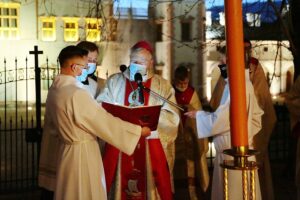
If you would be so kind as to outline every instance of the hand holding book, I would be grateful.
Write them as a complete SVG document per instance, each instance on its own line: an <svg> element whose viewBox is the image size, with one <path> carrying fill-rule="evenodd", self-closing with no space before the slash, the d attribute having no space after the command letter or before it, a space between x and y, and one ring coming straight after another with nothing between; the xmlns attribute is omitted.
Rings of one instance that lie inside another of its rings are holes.
<svg viewBox="0 0 300 200"><path fill-rule="evenodd" d="M145 126L142 127L141 136L146 137L150 136L151 134L151 129L149 127Z"/></svg>

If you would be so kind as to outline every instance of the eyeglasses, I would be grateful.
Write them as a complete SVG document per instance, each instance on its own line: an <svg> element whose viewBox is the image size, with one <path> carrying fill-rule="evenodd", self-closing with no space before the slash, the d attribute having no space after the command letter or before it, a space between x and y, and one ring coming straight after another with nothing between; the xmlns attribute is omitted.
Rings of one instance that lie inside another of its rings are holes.
<svg viewBox="0 0 300 200"><path fill-rule="evenodd" d="M91 63L97 63L97 59L94 59L88 58L88 62Z"/></svg>
<svg viewBox="0 0 300 200"><path fill-rule="evenodd" d="M87 69L88 71L89 67L88 65L85 65L74 63L70 66L75 66L73 65L78 66L82 69Z"/></svg>

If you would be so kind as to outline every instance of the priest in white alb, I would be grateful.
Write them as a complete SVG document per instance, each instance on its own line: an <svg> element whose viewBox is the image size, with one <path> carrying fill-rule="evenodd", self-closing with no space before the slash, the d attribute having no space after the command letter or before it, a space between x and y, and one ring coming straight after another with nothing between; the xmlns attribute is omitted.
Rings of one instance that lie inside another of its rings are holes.
<svg viewBox="0 0 300 200"><path fill-rule="evenodd" d="M54 192L54 199L59 200L103 200L107 199L105 179L102 160L97 140L98 137L115 146L125 153L130 154L133 152L141 136L150 136L150 129L147 127L141 127L121 120L106 112L92 97L86 90L82 88L82 84L75 77L80 76L83 70L87 70L87 51L75 46L67 46L59 53L59 60L61 68L61 73L54 80L49 90L46 103L46 110L44 130L42 139L39 172L39 186Z"/></svg>
<svg viewBox="0 0 300 200"><path fill-rule="evenodd" d="M230 106L230 97L229 84L227 74L223 70L222 74L225 81L225 85L219 106L215 112L195 111L187 112L185 115L196 119L197 126L197 130L199 138L213 137L213 141L216 152L216 157L214 163L214 168L212 185L211 200L223 200L223 170L219 165L225 160L232 160L233 157L223 154L223 151L227 149L231 149L230 124L229 118ZM257 102L254 92L254 90L249 78L249 69L245 69L246 89L246 96L248 133L248 137L249 149L253 149L253 137L261 130L261 117L263 113ZM228 173L228 182L229 200L239 200L243 199L242 188L242 175L241 171L229 170ZM258 176L256 176L256 200L261 200L261 195ZM253 156L248 159L254 161L255 161L255 157Z"/></svg>

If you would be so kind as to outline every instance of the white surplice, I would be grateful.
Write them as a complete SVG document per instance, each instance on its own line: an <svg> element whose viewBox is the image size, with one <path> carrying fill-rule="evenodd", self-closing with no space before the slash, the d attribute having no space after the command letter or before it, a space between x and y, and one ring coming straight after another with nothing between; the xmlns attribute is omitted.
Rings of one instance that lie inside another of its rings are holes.
<svg viewBox="0 0 300 200"><path fill-rule="evenodd" d="M164 150L169 167L170 172L172 177L172 175L175 157L175 144L174 142L177 136L179 122L180 120L179 114L177 108L163 101L154 95L150 93L148 105L162 105L157 130L150 135L147 139L155 138L159 138ZM108 79L104 88L100 95L97 97L97 101L101 101L123 105L124 105L125 92L126 84L126 78L129 78L129 71L127 70L123 73L118 73L113 75ZM172 102L176 103L175 97L175 93L170 83L166 80L157 75L153 75L151 83L151 90L157 93ZM151 165L147 165L147 198L155 200L158 194L154 184L154 180L152 178L151 169ZM116 183L117 187L114 191L120 191L120 184ZM147 152L146 161L147 159L148 163L150 158ZM116 194L115 198L118 199L118 194ZM120 178L116 177L117 182Z"/></svg>
<svg viewBox="0 0 300 200"><path fill-rule="evenodd" d="M254 90L257 101L260 107L264 112L262 119L262 127L260 131L255 136L253 142L255 150L259 151L259 154L255 156L259 165L259 176L261 188L262 195L262 199L274 200L274 196L271 170L268 151L269 141L275 125L276 121L276 113L273 105L272 98L270 92L268 83L266 79L265 74L262 67L259 62L256 64L251 62L249 66L250 72L250 79L253 85Z"/></svg>
<svg viewBox="0 0 300 200"><path fill-rule="evenodd" d="M197 129L198 134L199 138L209 137L213 136L213 142L216 149L216 157L214 163L214 168L212 186L212 191L211 200L223 200L223 170L220 166L224 159L227 160L232 160L232 157L222 154L223 150L231 148L230 129L229 113L230 111L230 99L229 86L226 79L226 83L221 100L220 105L216 111L212 113L207 112L203 111L198 111L196 115ZM247 69L245 73L246 81L246 93L248 125L248 140L249 148L253 150L253 137L258 133L261 128L261 116L263 115L263 111L261 109L258 105L254 92L253 87L249 79L249 72ZM231 200L242 200L242 176L240 171L229 170L228 174L229 180L228 178L229 198ZM259 183L258 176L256 176L256 198L257 200L261 199L261 196ZM248 159L251 160L255 160L254 155Z"/></svg>
<svg viewBox="0 0 300 200"><path fill-rule="evenodd" d="M85 199L93 200L106 199L107 197L104 171L99 147L96 138L99 137L128 154L132 154L140 137L141 127L123 121L106 112L91 96L74 77L65 75L58 75L55 79L49 91L46 103L46 111L44 131L42 141L40 162L39 181L40 186L50 190L55 190L55 199L62 200L87 200Z"/></svg>
<svg viewBox="0 0 300 200"><path fill-rule="evenodd" d="M269 159L268 150L268 146L271 135L276 122L276 115L275 110L273 106L272 99L269 89L268 83L266 79L265 74L261 65L258 60L252 57L249 65L250 79L253 86L255 95L259 106L265 112L262 116L262 125L261 130L254 136L253 141L254 149L260 152L256 156L256 160L259 166L259 170L258 170L260 182L262 198L263 199L273 200L274 198L272 181L272 177ZM210 102L210 104L213 110L216 110L219 104L225 85L224 79L220 76L212 95Z"/></svg>
<svg viewBox="0 0 300 200"><path fill-rule="evenodd" d="M96 81L90 77L87 77L88 83L86 86L84 83L82 87L85 89L91 94L93 98L96 98L100 93L104 86L104 80L100 78L97 78L97 81Z"/></svg>

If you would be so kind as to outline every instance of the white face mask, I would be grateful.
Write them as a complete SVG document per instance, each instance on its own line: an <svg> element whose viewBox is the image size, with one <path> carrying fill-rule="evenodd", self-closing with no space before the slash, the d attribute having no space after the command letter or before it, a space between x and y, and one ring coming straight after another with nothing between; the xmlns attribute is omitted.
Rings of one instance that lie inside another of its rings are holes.
<svg viewBox="0 0 300 200"><path fill-rule="evenodd" d="M176 86L176 89L181 92L184 92L187 88L186 86L185 88Z"/></svg>
<svg viewBox="0 0 300 200"><path fill-rule="evenodd" d="M88 66L89 68L87 72L89 74L93 74L95 72L96 68L96 63L88 63Z"/></svg>
<svg viewBox="0 0 300 200"><path fill-rule="evenodd" d="M145 65L142 65L134 63L130 63L129 69L130 73L130 80L133 81L134 81L134 77L136 73L140 73L142 75L143 81L144 82L146 82L148 80L147 69Z"/></svg>

